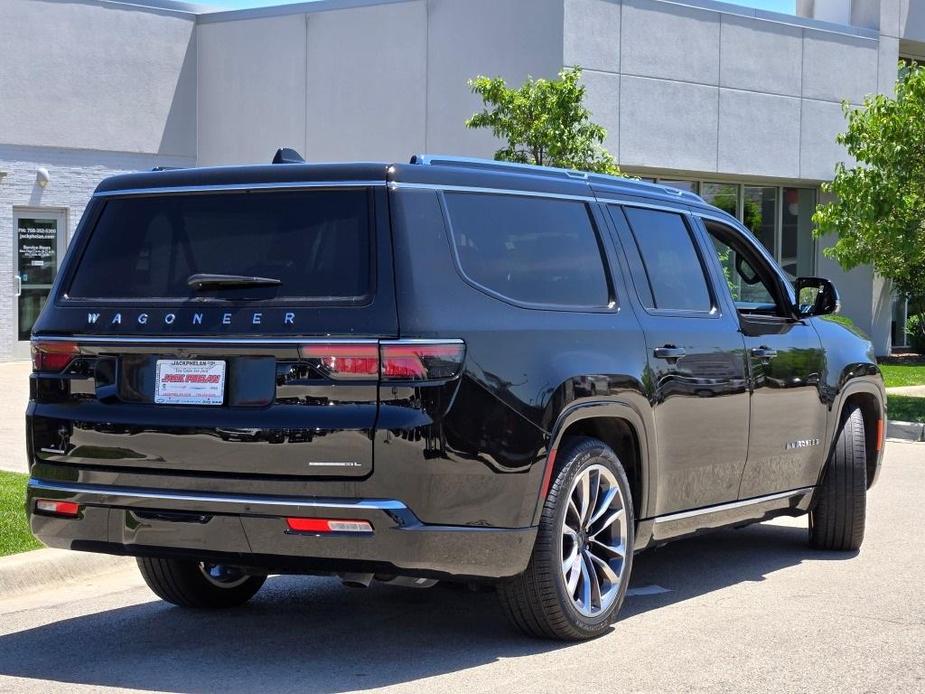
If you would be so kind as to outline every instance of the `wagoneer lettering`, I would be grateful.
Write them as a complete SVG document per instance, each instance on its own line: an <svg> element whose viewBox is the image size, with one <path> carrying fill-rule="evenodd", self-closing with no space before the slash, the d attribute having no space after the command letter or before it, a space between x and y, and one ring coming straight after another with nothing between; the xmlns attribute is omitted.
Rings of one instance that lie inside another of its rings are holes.
<svg viewBox="0 0 925 694"><path fill-rule="evenodd" d="M303 164L288 150L273 165L163 171L117 176L101 183L84 216L32 335L33 363L27 419L30 474L27 504L33 532L49 546L135 556L147 584L164 600L188 607L230 607L247 601L273 573L337 575L354 586L380 579L431 586L435 579L494 584L507 615L527 634L562 639L587 639L607 631L623 603L637 551L709 529L809 513L809 542L818 549L855 549L862 543L867 490L876 479L883 453L884 389L869 343L825 317L839 305L833 285L817 277L790 280L739 222L690 193L608 176L474 160L417 156L408 164Z"/></svg>

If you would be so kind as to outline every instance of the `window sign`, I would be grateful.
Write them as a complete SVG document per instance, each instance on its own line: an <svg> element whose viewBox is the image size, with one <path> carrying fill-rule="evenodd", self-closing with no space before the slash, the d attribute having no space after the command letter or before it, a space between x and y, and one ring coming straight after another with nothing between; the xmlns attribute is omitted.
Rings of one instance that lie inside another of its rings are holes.
<svg viewBox="0 0 925 694"><path fill-rule="evenodd" d="M17 232L18 248L18 270L22 284L52 284L57 268L57 239L58 235L57 220L51 219L41 219L19 218Z"/></svg>
<svg viewBox="0 0 925 694"><path fill-rule="evenodd" d="M21 342L29 341L32 328L48 297L58 269L64 246L65 212L50 210L46 213L39 210L14 211L15 224L14 253L17 309L16 339Z"/></svg>

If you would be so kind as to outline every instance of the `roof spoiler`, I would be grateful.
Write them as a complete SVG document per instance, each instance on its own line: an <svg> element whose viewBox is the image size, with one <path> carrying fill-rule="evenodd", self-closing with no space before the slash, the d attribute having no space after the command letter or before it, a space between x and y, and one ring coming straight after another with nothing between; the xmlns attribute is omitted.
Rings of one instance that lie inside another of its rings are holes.
<svg viewBox="0 0 925 694"><path fill-rule="evenodd" d="M285 147L278 149L272 161L272 164L282 164L305 163L304 158L294 149Z"/></svg>

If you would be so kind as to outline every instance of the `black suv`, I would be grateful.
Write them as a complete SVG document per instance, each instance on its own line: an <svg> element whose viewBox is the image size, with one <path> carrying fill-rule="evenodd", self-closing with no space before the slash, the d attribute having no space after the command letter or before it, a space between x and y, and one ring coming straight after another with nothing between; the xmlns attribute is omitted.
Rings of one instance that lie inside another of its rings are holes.
<svg viewBox="0 0 925 694"><path fill-rule="evenodd" d="M591 638L607 629L623 602L635 552L702 530L809 512L809 542L821 549L857 550L863 538L866 492L879 473L885 416L883 384L869 342L827 317L838 305L834 287L818 277L790 281L741 223L688 192L627 179L478 160L417 156L408 164L304 164L282 154L273 165L160 171L110 177L99 185L81 221L47 305L35 326L27 443L31 470L27 503L33 531L46 545L135 556L150 588L165 600L189 607L224 607L248 601L270 573L338 574L346 584L429 585L439 579L494 582L509 617L528 634L567 639Z"/></svg>

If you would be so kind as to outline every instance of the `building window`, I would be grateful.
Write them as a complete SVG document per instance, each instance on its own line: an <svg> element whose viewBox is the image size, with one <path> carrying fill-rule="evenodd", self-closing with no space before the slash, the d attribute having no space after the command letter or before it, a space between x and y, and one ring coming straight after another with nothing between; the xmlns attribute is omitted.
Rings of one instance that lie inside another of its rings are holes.
<svg viewBox="0 0 925 694"><path fill-rule="evenodd" d="M795 276L812 276L815 266L815 241L812 234L812 217L816 204L816 189L774 186L761 186L724 182L711 182L658 178L658 183L697 193L708 203L723 210L743 223L770 252L788 274Z"/></svg>
<svg viewBox="0 0 925 694"><path fill-rule="evenodd" d="M745 186L744 191L744 208L742 222L768 250L777 257L776 226L778 189L774 187L761 187Z"/></svg>
<svg viewBox="0 0 925 694"><path fill-rule="evenodd" d="M777 257L784 270L794 277L812 275L814 266L814 246L812 217L816 204L815 191L811 189L783 188L783 200L781 234L781 250Z"/></svg>
<svg viewBox="0 0 925 694"><path fill-rule="evenodd" d="M741 219L739 212L739 185L731 183L718 183L706 182L702 184L701 195L706 202L719 208L731 215L737 218Z"/></svg>

